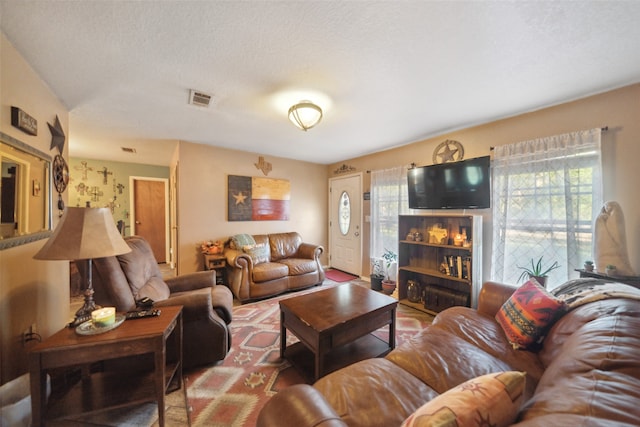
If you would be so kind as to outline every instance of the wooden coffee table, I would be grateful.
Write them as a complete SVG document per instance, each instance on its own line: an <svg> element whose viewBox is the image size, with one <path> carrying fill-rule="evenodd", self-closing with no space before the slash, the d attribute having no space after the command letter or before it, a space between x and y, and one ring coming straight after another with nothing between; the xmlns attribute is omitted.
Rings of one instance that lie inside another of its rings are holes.
<svg viewBox="0 0 640 427"><path fill-rule="evenodd" d="M311 376L314 381L327 373L363 359L385 355L395 347L395 328L397 300L355 284L345 284L280 301L281 323L280 355L288 359L305 372L313 371ZM387 325L389 326L388 343L370 333ZM301 341L287 348L286 344L286 333L287 329Z"/></svg>

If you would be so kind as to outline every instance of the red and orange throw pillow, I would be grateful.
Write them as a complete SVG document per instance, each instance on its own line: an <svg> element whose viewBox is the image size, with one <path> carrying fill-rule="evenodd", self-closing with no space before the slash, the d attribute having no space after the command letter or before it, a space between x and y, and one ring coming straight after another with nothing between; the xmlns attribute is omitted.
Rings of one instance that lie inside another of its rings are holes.
<svg viewBox="0 0 640 427"><path fill-rule="evenodd" d="M544 338L548 330L566 311L565 303L551 294L534 279L530 279L513 293L511 297L505 302L495 317L497 321L501 326L513 347L517 349L536 350Z"/></svg>

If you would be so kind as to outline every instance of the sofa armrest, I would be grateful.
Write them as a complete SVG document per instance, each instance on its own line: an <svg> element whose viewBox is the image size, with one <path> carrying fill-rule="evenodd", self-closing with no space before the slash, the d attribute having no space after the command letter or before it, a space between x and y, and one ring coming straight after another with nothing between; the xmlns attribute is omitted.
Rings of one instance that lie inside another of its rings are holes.
<svg viewBox="0 0 640 427"><path fill-rule="evenodd" d="M258 416L256 427L278 427L282 426L311 427L347 427L346 423L341 419L319 391L310 385L299 384L285 388L272 397L265 405Z"/></svg>
<svg viewBox="0 0 640 427"><path fill-rule="evenodd" d="M495 316L498 311L502 306L510 297L517 288L512 285L495 282L489 281L483 284L479 297L477 312L487 315L491 317Z"/></svg>
<svg viewBox="0 0 640 427"><path fill-rule="evenodd" d="M185 322L205 319L210 318L213 312L211 288L203 288L194 291L178 293L165 300L158 301L154 303L154 308L160 308L164 306L170 306L183 305L183 318Z"/></svg>
<svg viewBox="0 0 640 427"><path fill-rule="evenodd" d="M210 287L216 287L216 274L214 269L209 271L203 271L181 275L176 277L172 277L165 280L165 281L169 288L171 293L183 292L188 291Z"/></svg>
<svg viewBox="0 0 640 427"><path fill-rule="evenodd" d="M307 243L303 243L299 246L296 257L306 259L318 259L324 251L324 247L316 245Z"/></svg>
<svg viewBox="0 0 640 427"><path fill-rule="evenodd" d="M251 268L253 265L252 260L250 256L244 252L236 249L226 248L224 251L224 256L226 257L227 265L237 268Z"/></svg>
<svg viewBox="0 0 640 427"><path fill-rule="evenodd" d="M211 290L212 298L212 304L214 309L223 320L228 324L230 324L232 320L233 299L233 295L227 287L223 286L216 286Z"/></svg>

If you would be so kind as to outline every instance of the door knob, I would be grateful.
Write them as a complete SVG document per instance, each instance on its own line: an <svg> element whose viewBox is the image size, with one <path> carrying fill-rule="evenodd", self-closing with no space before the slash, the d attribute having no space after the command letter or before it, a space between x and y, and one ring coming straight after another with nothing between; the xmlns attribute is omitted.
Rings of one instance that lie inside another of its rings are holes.
<svg viewBox="0 0 640 427"><path fill-rule="evenodd" d="M142 223L139 221L135 221L135 224L139 225Z"/></svg>
<svg viewBox="0 0 640 427"><path fill-rule="evenodd" d="M359 232L355 232L354 235L356 237L358 237L360 233Z"/></svg>

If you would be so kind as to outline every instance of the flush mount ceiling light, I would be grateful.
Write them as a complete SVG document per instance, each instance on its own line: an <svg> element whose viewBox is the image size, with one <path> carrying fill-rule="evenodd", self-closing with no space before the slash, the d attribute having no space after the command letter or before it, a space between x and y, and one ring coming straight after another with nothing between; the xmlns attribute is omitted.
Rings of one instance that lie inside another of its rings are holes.
<svg viewBox="0 0 640 427"><path fill-rule="evenodd" d="M301 130L306 131L319 123L323 116L322 109L310 101L301 101L294 105L289 109L288 116L291 122Z"/></svg>

